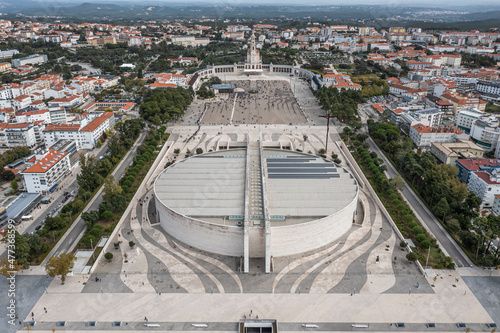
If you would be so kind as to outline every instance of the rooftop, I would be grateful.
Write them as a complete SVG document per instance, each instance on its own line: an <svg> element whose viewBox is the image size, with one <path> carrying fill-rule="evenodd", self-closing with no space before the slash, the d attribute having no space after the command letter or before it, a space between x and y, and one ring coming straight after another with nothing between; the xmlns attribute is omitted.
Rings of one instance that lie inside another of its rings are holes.
<svg viewBox="0 0 500 333"><path fill-rule="evenodd" d="M245 214L245 195L251 191L247 189L246 175L254 172L255 166L246 160L254 161L257 159L247 156L247 148L237 148L198 155L181 161L168 168L160 174L155 182L155 193L158 199L175 212L207 222L219 224L230 224L237 220L242 221ZM267 205L272 226L307 222L328 216L342 209L354 199L357 194L357 184L354 178L344 169L331 162L317 156L286 150L263 148L262 163L264 172L262 181L267 195ZM262 201L262 195L252 191L251 201ZM252 189L257 185L248 183Z"/></svg>

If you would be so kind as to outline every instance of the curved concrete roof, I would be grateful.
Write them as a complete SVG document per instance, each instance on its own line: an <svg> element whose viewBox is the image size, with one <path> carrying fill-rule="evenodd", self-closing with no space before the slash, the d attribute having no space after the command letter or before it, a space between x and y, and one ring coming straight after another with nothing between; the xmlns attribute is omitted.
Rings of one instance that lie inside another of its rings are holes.
<svg viewBox="0 0 500 333"><path fill-rule="evenodd" d="M171 166L162 172L155 181L155 193L159 200L170 209L183 215L213 223L229 223L243 220L246 211L250 220L263 220L264 208L267 208L269 218L273 226L286 224L307 222L328 216L342 209L355 198L358 190L357 182L348 171L332 162L317 156L286 150L250 147L211 152L185 159Z"/></svg>

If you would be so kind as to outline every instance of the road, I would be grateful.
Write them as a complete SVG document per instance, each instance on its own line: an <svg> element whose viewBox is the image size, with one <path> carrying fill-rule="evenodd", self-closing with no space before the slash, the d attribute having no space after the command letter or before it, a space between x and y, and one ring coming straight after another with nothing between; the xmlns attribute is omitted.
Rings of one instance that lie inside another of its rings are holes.
<svg viewBox="0 0 500 333"><path fill-rule="evenodd" d="M406 182L402 191L401 191L403 195L420 218L422 222L437 240L442 248L454 261L457 267L473 266L472 262L434 216ZM382 152L378 146L374 142L370 137L367 141L370 145L370 150L376 152L378 156L382 158L387 168L387 172L391 178L392 178L399 173Z"/></svg>
<svg viewBox="0 0 500 333"><path fill-rule="evenodd" d="M85 223L80 217L74 222L74 226L68 231L68 233L64 239L61 239L55 247L51 255L53 256L72 251L76 241L78 240L85 229L86 228ZM114 170L112 174L115 178L117 180L121 178L128 166L130 166L134 157L135 157L137 153L136 148L142 143L146 136L146 132L142 132L140 136L131 149L130 148L131 153L126 156L120 166ZM82 211L86 212L87 211L98 210L99 206L103 201L101 192L97 198Z"/></svg>

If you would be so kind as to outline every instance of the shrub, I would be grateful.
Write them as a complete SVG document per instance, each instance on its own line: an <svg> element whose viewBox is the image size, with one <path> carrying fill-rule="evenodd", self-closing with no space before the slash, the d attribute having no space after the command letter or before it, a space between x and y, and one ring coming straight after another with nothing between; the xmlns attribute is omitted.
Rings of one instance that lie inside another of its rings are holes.
<svg viewBox="0 0 500 333"><path fill-rule="evenodd" d="M203 149L201 148L196 148L196 154L202 154L203 153Z"/></svg>
<svg viewBox="0 0 500 333"><path fill-rule="evenodd" d="M418 234L415 238L418 243L423 243L421 242L427 241L427 237L423 234Z"/></svg>
<svg viewBox="0 0 500 333"><path fill-rule="evenodd" d="M411 232L415 235L423 234L423 230L420 226L416 226L416 227L411 228Z"/></svg>
<svg viewBox="0 0 500 333"><path fill-rule="evenodd" d="M420 242L420 248L425 249L429 249L427 248L431 247L431 242L429 240L425 239L424 241Z"/></svg>
<svg viewBox="0 0 500 333"><path fill-rule="evenodd" d="M412 261L410 262L415 262L418 258L417 254L415 252L411 252L406 255L407 260Z"/></svg>
<svg viewBox="0 0 500 333"><path fill-rule="evenodd" d="M101 216L104 220L109 220L113 218L114 216L114 215L111 211L107 210L103 212Z"/></svg>
<svg viewBox="0 0 500 333"><path fill-rule="evenodd" d="M460 230L460 224L458 220L456 219L451 219L447 221L446 224L453 232L458 232L456 231Z"/></svg>
<svg viewBox="0 0 500 333"><path fill-rule="evenodd" d="M419 226L418 225L416 222L412 221L413 222L409 222L408 225L409 228L412 229L415 227Z"/></svg>
<svg viewBox="0 0 500 333"><path fill-rule="evenodd" d="M106 252L108 253L105 253L104 257L109 261L111 261L113 258L113 254L110 252Z"/></svg>
<svg viewBox="0 0 500 333"><path fill-rule="evenodd" d="M400 243L400 247L404 248L405 247L408 245L405 241L401 241Z"/></svg>
<svg viewBox="0 0 500 333"><path fill-rule="evenodd" d="M135 243L133 241L129 241L129 245L131 248L134 247Z"/></svg>

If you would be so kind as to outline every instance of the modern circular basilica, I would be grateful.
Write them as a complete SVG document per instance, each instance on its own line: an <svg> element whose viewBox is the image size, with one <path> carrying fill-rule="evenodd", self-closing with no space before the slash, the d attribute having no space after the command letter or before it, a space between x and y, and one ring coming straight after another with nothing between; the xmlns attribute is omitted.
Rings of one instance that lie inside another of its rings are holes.
<svg viewBox="0 0 500 333"><path fill-rule="evenodd" d="M183 243L205 251L228 256L241 256L245 258L266 258L266 263L272 257L287 256L314 250L335 241L351 227L355 217L358 197L358 183L348 171L332 162L317 156L281 149L264 148L251 144L246 148L226 149L194 156L183 160L165 169L156 179L154 187L157 215L160 223L166 232Z"/></svg>

